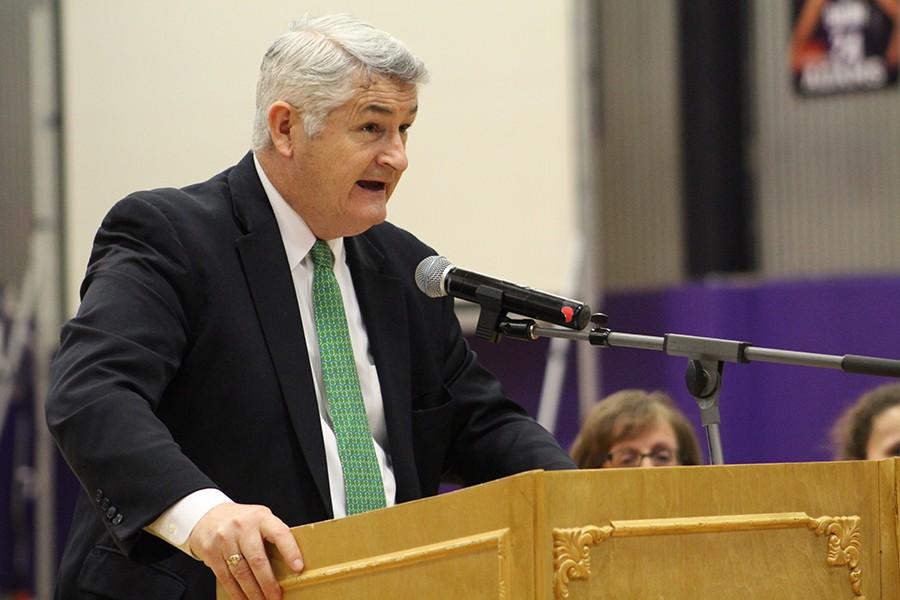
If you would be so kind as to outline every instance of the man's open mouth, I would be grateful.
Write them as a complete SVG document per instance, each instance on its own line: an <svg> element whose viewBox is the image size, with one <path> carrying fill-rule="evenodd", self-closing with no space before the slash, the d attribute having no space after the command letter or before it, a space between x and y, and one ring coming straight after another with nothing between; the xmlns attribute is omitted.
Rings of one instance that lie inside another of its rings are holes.
<svg viewBox="0 0 900 600"><path fill-rule="evenodd" d="M357 180L357 185L365 189L373 191L381 191L385 189L385 182L366 180Z"/></svg>

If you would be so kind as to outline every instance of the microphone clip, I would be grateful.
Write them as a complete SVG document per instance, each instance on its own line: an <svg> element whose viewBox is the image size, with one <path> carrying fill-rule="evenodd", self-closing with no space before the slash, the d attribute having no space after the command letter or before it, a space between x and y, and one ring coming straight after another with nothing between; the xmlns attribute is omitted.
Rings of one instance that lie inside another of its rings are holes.
<svg viewBox="0 0 900 600"><path fill-rule="evenodd" d="M475 288L474 295L481 308L476 325L476 335L493 343L499 343L501 337L505 336L515 339L534 341L539 337L535 329L537 325L534 319L509 319L504 304L504 291L498 288L487 284L480 284ZM603 313L593 313L589 319L593 326L588 337L590 345L609 346L608 339L611 330L604 326L608 323L608 316Z"/></svg>
<svg viewBox="0 0 900 600"><path fill-rule="evenodd" d="M537 336L534 330L536 323L533 319L509 319L503 306L504 302L504 292L496 287L485 285L479 285L474 292L481 309L476 326L476 335L493 343L498 343L503 336L512 338L531 341L536 340Z"/></svg>
<svg viewBox="0 0 900 600"><path fill-rule="evenodd" d="M475 293L478 303L481 307L480 313L476 326L476 335L493 343L498 343L501 335L499 331L501 322L506 319L507 311L503 309L503 302L504 292L498 288L483 284L477 286Z"/></svg>

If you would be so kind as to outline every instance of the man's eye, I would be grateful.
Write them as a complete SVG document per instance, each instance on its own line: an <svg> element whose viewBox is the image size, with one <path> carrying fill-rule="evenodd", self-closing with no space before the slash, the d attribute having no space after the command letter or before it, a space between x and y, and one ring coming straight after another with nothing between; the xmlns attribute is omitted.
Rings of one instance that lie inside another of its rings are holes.
<svg viewBox="0 0 900 600"><path fill-rule="evenodd" d="M380 126L374 123L369 123L362 126L361 130L367 133L377 133L381 131Z"/></svg>
<svg viewBox="0 0 900 600"><path fill-rule="evenodd" d="M405 125L401 125L399 129L400 133L405 135L408 131L411 126L410 124L403 124Z"/></svg>

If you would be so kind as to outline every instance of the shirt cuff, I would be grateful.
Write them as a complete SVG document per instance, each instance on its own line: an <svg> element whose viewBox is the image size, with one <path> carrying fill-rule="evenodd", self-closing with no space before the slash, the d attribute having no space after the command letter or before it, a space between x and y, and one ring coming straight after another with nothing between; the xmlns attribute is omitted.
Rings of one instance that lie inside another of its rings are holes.
<svg viewBox="0 0 900 600"><path fill-rule="evenodd" d="M190 535L195 525L209 510L221 504L233 502L230 498L216 488L204 488L186 496L168 508L154 521L145 527L145 530L159 537L194 558L199 560L191 551L188 543Z"/></svg>

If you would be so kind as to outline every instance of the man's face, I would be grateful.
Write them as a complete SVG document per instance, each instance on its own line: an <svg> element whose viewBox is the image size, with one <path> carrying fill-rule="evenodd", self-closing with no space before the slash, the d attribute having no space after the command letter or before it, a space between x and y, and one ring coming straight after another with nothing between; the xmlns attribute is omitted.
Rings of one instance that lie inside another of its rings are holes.
<svg viewBox="0 0 900 600"><path fill-rule="evenodd" d="M323 129L314 138L307 138L301 124L291 129L294 151L291 161L288 188L282 192L286 200L300 214L317 238L328 239L359 234L386 219L386 205L408 163L406 153L407 130L413 122L417 111L417 94L415 85L403 85L381 77L365 87L358 87L349 101L328 113Z"/></svg>

